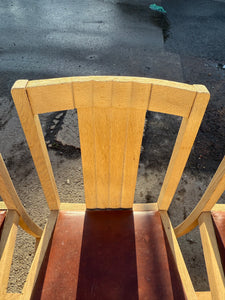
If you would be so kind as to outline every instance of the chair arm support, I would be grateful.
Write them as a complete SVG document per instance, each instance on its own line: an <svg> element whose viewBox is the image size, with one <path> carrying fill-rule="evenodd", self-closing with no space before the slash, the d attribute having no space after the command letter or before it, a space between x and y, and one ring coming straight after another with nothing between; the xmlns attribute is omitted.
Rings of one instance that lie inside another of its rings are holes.
<svg viewBox="0 0 225 300"><path fill-rule="evenodd" d="M39 238L42 234L42 230L39 226L34 223L27 213L22 203L19 198L11 179L9 174L2 157L0 153L0 195L5 203L8 210L16 210L18 213L20 217L19 224L24 230L33 236L37 238Z"/></svg>
<svg viewBox="0 0 225 300"><path fill-rule="evenodd" d="M189 232L193 229L198 225L198 219L201 213L203 212L210 211L216 203L221 196L225 189L225 157L224 157L218 168L209 185L201 199L189 216L180 224L174 230L177 237L179 237Z"/></svg>

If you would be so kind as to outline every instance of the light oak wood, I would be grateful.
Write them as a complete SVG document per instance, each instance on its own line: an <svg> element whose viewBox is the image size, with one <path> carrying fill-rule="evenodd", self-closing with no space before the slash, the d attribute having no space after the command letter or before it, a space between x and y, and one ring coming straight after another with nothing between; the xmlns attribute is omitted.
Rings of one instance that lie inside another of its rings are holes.
<svg viewBox="0 0 225 300"><path fill-rule="evenodd" d="M60 203L60 210L71 211L85 211L86 209L86 204L84 203Z"/></svg>
<svg viewBox="0 0 225 300"><path fill-rule="evenodd" d="M122 83L117 82L113 82L112 90L111 103L112 107L111 111L110 146L110 157L109 172L110 176L109 189L109 201L112 208L116 208L121 207L122 192L124 171L124 160L126 149L127 133L129 114L129 108L128 110L130 100L131 90L132 87L130 82L126 83L125 90ZM119 109L119 104L121 106Z"/></svg>
<svg viewBox="0 0 225 300"><path fill-rule="evenodd" d="M209 94L207 89L203 86L195 85L197 93L189 116L188 118L183 118L179 132L177 138L170 161L163 184L158 200L158 206L160 210L168 210L178 185L191 150L196 136L204 114L206 108L209 100Z"/></svg>
<svg viewBox="0 0 225 300"><path fill-rule="evenodd" d="M84 203L60 203L60 210L71 211L85 211L86 209L86 204ZM158 211L158 208L157 203L134 203L133 206L133 211Z"/></svg>
<svg viewBox="0 0 225 300"><path fill-rule="evenodd" d="M94 125L95 149L95 172L96 192L96 196L97 208L102 208L102 209L110 207L109 198L109 194L110 176L109 172L110 156L109 158L110 150L110 121L111 113L109 108L95 108L95 106L93 110L94 116L94 122L93 127Z"/></svg>
<svg viewBox="0 0 225 300"><path fill-rule="evenodd" d="M96 179L96 175L95 168L96 170L95 153L95 130L93 125L94 123L93 100L93 86L92 81L78 81L73 83L73 92L75 105L77 108L78 121L79 129L80 143L82 151L81 159L82 157L83 176L84 184L85 200L87 207L91 209L97 207L97 200Z"/></svg>
<svg viewBox="0 0 225 300"><path fill-rule="evenodd" d="M192 146L209 98L208 90L201 86L194 86L161 80L130 77L94 76L92 77L75 77L25 82L17 82L12 90L20 118L23 125L24 114L20 104L22 98L28 105L25 110L30 113L30 119L26 120L26 124L34 122L32 130L39 136L41 149L34 150L30 147L40 177L50 209L59 209L59 200L55 184L38 118L35 114L50 111L77 108L80 134L85 193L87 208L116 208L120 207L127 208L132 207L137 173L146 109L171 114L180 115L184 117L167 173L159 198L159 208L163 210L168 208L175 192L184 168ZM28 144L32 144L33 136L24 128L25 133L28 139ZM119 152L111 151L115 147L123 150ZM117 122L112 121L116 115ZM118 130L118 121L120 126Z"/></svg>
<svg viewBox="0 0 225 300"><path fill-rule="evenodd" d="M202 292L196 292L197 298L199 300L212 300L211 292L209 291L204 291Z"/></svg>
<svg viewBox="0 0 225 300"><path fill-rule="evenodd" d="M46 252L49 244L49 242L52 236L55 225L58 215L58 211L51 211L50 215L49 216L47 225L46 225L40 241L37 249L28 275L22 293L24 295L24 299L28 300L30 298L39 272Z"/></svg>
<svg viewBox="0 0 225 300"><path fill-rule="evenodd" d="M158 211L158 207L157 203L134 203L133 206L133 211Z"/></svg>
<svg viewBox="0 0 225 300"><path fill-rule="evenodd" d="M78 108L78 118L80 135L84 182L85 192L85 200L88 208L131 208L133 203L138 165L146 111L149 104L150 86L145 84L139 85L130 82L108 81L105 82L97 81L90 82L80 82L74 83L74 90L75 104ZM137 105L138 109L128 108ZM83 105L88 106L91 108L84 108Z"/></svg>
<svg viewBox="0 0 225 300"><path fill-rule="evenodd" d="M111 113L112 120L115 120L111 122L110 139L111 137L110 144L111 142L110 151L110 160L109 171L110 175L109 200L112 208L116 208L121 207L122 192L124 169L124 161L127 133L128 122L129 114L129 110L125 108L121 108L121 109L113 107Z"/></svg>
<svg viewBox="0 0 225 300"><path fill-rule="evenodd" d="M63 82L56 85L45 85L43 80L43 85L33 88L28 86L26 90L28 95L29 100L34 114L40 114L50 112L54 109L54 111L60 111L65 110L74 109L73 95L72 90L72 82L69 77Z"/></svg>
<svg viewBox="0 0 225 300"><path fill-rule="evenodd" d="M31 99L31 103L34 114L37 114L45 112L50 112L73 108L73 101L72 99L73 95L71 91L71 83L74 85L82 83L85 85L89 82L93 81L104 82L112 81L117 82L133 82L145 85L154 85L151 102L149 104L149 110L176 115L184 117L188 117L193 103L196 91L195 87L191 85L169 81L149 78L104 76L88 76L86 77L73 77L30 81L27 86L28 94ZM76 102L77 98L75 96L75 108L81 107L87 107L86 102L80 101ZM65 100L65 104L59 101L61 94Z"/></svg>
<svg viewBox="0 0 225 300"><path fill-rule="evenodd" d="M219 300L225 300L225 282L223 269L218 248L217 243L210 212L204 212L200 215L199 219L199 227L200 231L204 254L207 270L212 299Z"/></svg>
<svg viewBox="0 0 225 300"><path fill-rule="evenodd" d="M6 210L7 208L6 204L2 201L0 201L0 210Z"/></svg>
<svg viewBox="0 0 225 300"><path fill-rule="evenodd" d="M204 195L202 199L202 201L205 201L206 203L203 209L203 211L210 211L219 199L223 193L225 189L225 157L224 157L217 170Z"/></svg>
<svg viewBox="0 0 225 300"><path fill-rule="evenodd" d="M27 232L35 237L40 237L42 233L42 229L34 223L27 213L25 209L18 196L10 177L2 157L0 153L0 195L4 201L8 209L12 210L16 210L20 216L20 220L19 225Z"/></svg>
<svg viewBox="0 0 225 300"><path fill-rule="evenodd" d="M144 128L145 118L145 110L136 110L132 109L130 111L128 124L127 129L126 148L126 152L124 162L122 195L121 203L121 207L126 208L132 208L135 191L136 181L138 169L139 160L141 148L142 137Z"/></svg>
<svg viewBox="0 0 225 300"><path fill-rule="evenodd" d="M225 211L225 204L215 204L212 209L211 211Z"/></svg>
<svg viewBox="0 0 225 300"><path fill-rule="evenodd" d="M23 299L23 295L18 293L1 293L0 291L0 299L3 300L18 300L22 299L21 300Z"/></svg>
<svg viewBox="0 0 225 300"><path fill-rule="evenodd" d="M96 171L95 148L95 134L93 125L94 119L93 108L80 108L77 109L79 129L80 141L82 152L81 158L82 158L83 177L84 183L85 201L88 208L92 209L97 207L97 199L96 178L96 174L95 169Z"/></svg>
<svg viewBox="0 0 225 300"><path fill-rule="evenodd" d="M60 202L56 186L54 177L46 147L40 123L38 116L33 114L28 97L26 92L27 80L20 80L15 83L12 89L12 94L17 111L32 155L43 189L44 193L50 209L59 209L59 204Z"/></svg>
<svg viewBox="0 0 225 300"><path fill-rule="evenodd" d="M3 231L1 236L0 249L0 289L1 293L6 293L7 289L10 271L13 256L16 238L19 220L19 216L17 212L13 210L9 210L6 217L3 228Z"/></svg>
<svg viewBox="0 0 225 300"><path fill-rule="evenodd" d="M209 93L204 86L190 85L162 80L131 77L96 76L88 77L74 77L33 81L29 82L25 80L16 82L12 89L12 94L32 155L51 213L49 220L40 241L29 273L23 291L24 298L29 300L47 248L52 235L59 210L72 210L85 211L85 209L126 208L136 211L150 210L154 211L159 209L163 225L182 281L183 287L188 299L201 299L202 293L196 294L182 256L172 225L166 212L169 207L180 180L203 116L209 100ZM81 150L85 195L85 203L60 203L58 194L43 135L38 115L42 113L65 110L77 108ZM183 118L163 185L157 203L143 204L133 204L140 153L146 112L147 110L181 116ZM210 299L210 293L205 293L206 299Z"/></svg>
<svg viewBox="0 0 225 300"><path fill-rule="evenodd" d="M152 87L151 100L149 104L149 108L148 109L152 111L165 113L175 115L181 116L187 119L189 115L196 96L196 90L194 86L180 85L170 84L164 83L160 80L156 81L154 80L152 83Z"/></svg>
<svg viewBox="0 0 225 300"><path fill-rule="evenodd" d="M187 297L187 299L197 299L197 297L193 286L187 269L184 260L178 243L171 223L167 213L166 211L160 211L160 214L163 225L169 244L170 247L181 279L184 291Z"/></svg>
<svg viewBox="0 0 225 300"><path fill-rule="evenodd" d="M175 228L175 233L177 237L179 237L187 233L193 229L198 225L198 219L202 211L210 211L214 206L221 196L225 189L225 157L224 157L218 168L209 185L201 199L189 216L179 225Z"/></svg>

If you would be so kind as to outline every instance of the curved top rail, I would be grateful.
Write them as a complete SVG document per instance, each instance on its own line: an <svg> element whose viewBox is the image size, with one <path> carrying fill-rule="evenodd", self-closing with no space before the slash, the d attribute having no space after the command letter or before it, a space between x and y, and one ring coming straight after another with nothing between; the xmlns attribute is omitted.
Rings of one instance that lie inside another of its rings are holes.
<svg viewBox="0 0 225 300"><path fill-rule="evenodd" d="M0 194L8 209L11 210L16 210L20 216L20 220L19 223L22 228L27 232L35 237L39 238L42 234L42 230L39 226L34 223L27 213L23 205L20 200L12 182L9 174L4 162L1 153L0 156Z"/></svg>
<svg viewBox="0 0 225 300"><path fill-rule="evenodd" d="M184 117L188 117L192 107L197 92L199 92L199 88L195 85L191 85L177 82L149 78L116 76L83 76L79 77L71 77L52 79L38 80L28 81L26 87L26 91L34 114L38 114L57 111L72 109L81 107L90 106L90 102L86 99L90 95L92 90L107 90L109 97L102 102L101 96L93 105L97 107L106 107L113 106L126 107L131 106L135 108L147 109L147 110L175 115ZM125 90L130 89L136 101L116 103L111 103L111 93L116 93L117 87L122 84ZM146 107L141 96L148 96L148 106ZM20 87L20 80L14 84L12 90ZM201 92L208 93L208 91L205 87Z"/></svg>
<svg viewBox="0 0 225 300"><path fill-rule="evenodd" d="M175 228L175 233L177 237L179 237L189 232L193 229L198 225L198 219L201 213L206 211L210 211L219 199L224 191L225 189L225 155L224 157L218 168L209 185L201 199L189 216L180 224Z"/></svg>

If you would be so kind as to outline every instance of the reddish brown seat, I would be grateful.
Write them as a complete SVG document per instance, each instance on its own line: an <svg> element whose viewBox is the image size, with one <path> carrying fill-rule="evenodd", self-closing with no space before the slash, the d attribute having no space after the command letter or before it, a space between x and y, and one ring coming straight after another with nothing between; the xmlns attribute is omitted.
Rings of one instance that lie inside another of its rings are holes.
<svg viewBox="0 0 225 300"><path fill-rule="evenodd" d="M224 272L225 270L225 211L215 212L216 211L212 212L212 216L215 232L219 250L222 264L223 266Z"/></svg>
<svg viewBox="0 0 225 300"><path fill-rule="evenodd" d="M6 211L0 211L0 236L1 238L1 234L4 222L6 214Z"/></svg>
<svg viewBox="0 0 225 300"><path fill-rule="evenodd" d="M6 213L5 211L0 211L0 231L2 226L3 225Z"/></svg>
<svg viewBox="0 0 225 300"><path fill-rule="evenodd" d="M167 252L167 247L159 212L134 212L129 210L121 211L97 211L75 212L60 211L49 250L42 267L33 295L32 299L123 299L185 299L181 282L171 254Z"/></svg>

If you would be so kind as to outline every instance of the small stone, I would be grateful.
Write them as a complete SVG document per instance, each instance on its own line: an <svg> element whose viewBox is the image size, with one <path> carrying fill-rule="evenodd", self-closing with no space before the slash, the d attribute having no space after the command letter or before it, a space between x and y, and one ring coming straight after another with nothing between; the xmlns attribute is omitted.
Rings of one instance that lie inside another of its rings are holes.
<svg viewBox="0 0 225 300"><path fill-rule="evenodd" d="M70 180L68 179L66 180L66 184L70 185L68 184L70 184Z"/></svg>

